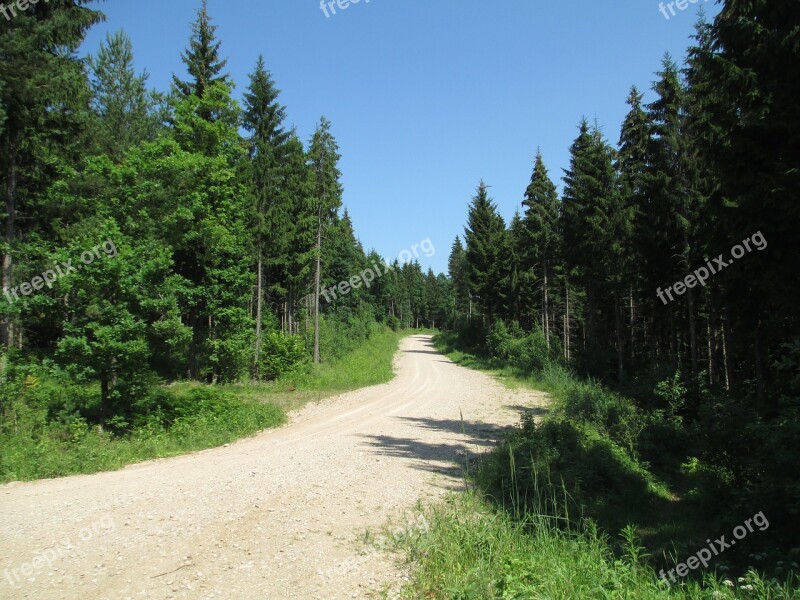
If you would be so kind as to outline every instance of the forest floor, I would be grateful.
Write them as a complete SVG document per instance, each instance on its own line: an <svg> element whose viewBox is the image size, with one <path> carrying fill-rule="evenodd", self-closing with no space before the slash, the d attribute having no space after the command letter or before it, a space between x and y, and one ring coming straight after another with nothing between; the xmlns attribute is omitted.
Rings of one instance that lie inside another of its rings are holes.
<svg viewBox="0 0 800 600"><path fill-rule="evenodd" d="M509 390L488 375L461 367L435 351L427 334L404 338L395 361L396 377L391 382L330 398L290 414L290 424L223 447L174 458L145 462L114 472L0 486L0 598L94 599L275 599L296 598L321 599L395 597L408 575L392 554L379 550L381 535L392 536L387 519L405 523L406 529L426 526L414 513L416 502L434 499L464 487L464 471L472 457L492 446L502 427L518 422L522 411L545 412L545 395L525 389Z"/></svg>

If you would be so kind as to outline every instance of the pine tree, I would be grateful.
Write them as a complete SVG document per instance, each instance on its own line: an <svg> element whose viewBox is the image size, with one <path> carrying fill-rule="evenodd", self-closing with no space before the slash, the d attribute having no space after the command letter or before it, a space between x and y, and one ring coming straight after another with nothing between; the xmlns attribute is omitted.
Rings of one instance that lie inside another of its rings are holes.
<svg viewBox="0 0 800 600"><path fill-rule="evenodd" d="M134 73L132 44L129 37L122 31L107 35L105 44L101 45L96 56L88 58L92 72L91 85L93 94L92 107L97 115L97 123L94 131L99 151L105 153L118 162L128 148L144 140L152 140L158 127L157 117L153 113L156 101L155 96L148 91L146 84L149 76L146 71L139 75Z"/></svg>
<svg viewBox="0 0 800 600"><path fill-rule="evenodd" d="M308 155L309 165L313 173L314 181L313 201L316 218L315 230L314 310L314 337L313 360L316 365L320 362L319 337L320 315L320 302L322 275L322 249L323 237L335 222L338 210L342 202L342 187L340 181L341 174L338 168L339 155L338 146L330 131L331 123L323 116L311 140Z"/></svg>
<svg viewBox="0 0 800 600"><path fill-rule="evenodd" d="M316 222L313 193L315 184L314 175L310 168L302 143L293 130L286 143L284 161L282 167L282 202L290 206L289 220L285 223L289 240L285 265L285 278L287 289L285 308L282 312L283 331L289 335L299 333L298 323L299 313L303 299L309 297L310 291L309 281L313 272L315 244Z"/></svg>
<svg viewBox="0 0 800 600"><path fill-rule="evenodd" d="M284 130L285 109L278 101L279 92L276 88L261 56L259 56L254 73L250 75L250 84L244 96L244 128L251 133L250 141L250 157L253 174L252 183L252 192L254 200L254 212L255 254L257 286L256 293L256 326L253 377L258 380L262 327L262 313L265 287L278 296L277 301L282 303L286 290L279 276L284 274L291 236L288 226L291 215L290 199L282 191L284 178L281 172L284 163L289 133ZM266 285L264 281L265 265L268 271Z"/></svg>
<svg viewBox="0 0 800 600"><path fill-rule="evenodd" d="M536 322L537 312L534 305L535 291L535 284L534 267L536 260L532 257L534 249L519 211L517 211L512 218L508 230L508 240L510 256L509 267L508 294L508 300L509 318L528 329Z"/></svg>
<svg viewBox="0 0 800 600"><path fill-rule="evenodd" d="M549 288L558 254L558 230L559 208L556 187L550 179L540 151L537 151L533 173L522 203L526 210L523 223L528 236L530 252L526 258L525 263L531 269L535 263L540 263L542 274L542 322L548 346L550 346L549 297Z"/></svg>
<svg viewBox="0 0 800 600"><path fill-rule="evenodd" d="M609 329L615 331L615 339L618 379L623 379L623 343L620 317L621 291L625 245L630 225L630 216L622 203L617 174L613 164L614 152L605 141L596 125L590 132L585 120L581 123L579 136L572 145L570 167L565 176L563 225L564 229L566 264L571 274L577 277L586 293L586 332L588 351L585 356L587 370L597 375L605 372L605 347L610 341Z"/></svg>
<svg viewBox="0 0 800 600"><path fill-rule="evenodd" d="M639 236L646 230L644 223L649 216L647 212L648 176L648 149L650 145L650 125L647 115L642 106L642 95L634 85L626 99L630 109L622 125L616 163L616 168L620 176L620 189L622 205L629 211L632 229L625 252L627 258L624 270L628 275L629 283L628 297L630 348L635 348L636 315L635 304L646 306L648 319L654 318L652 302L652 297L646 302L638 300L643 294L643 289L647 288L646 296L652 293L642 281L641 272L648 269L641 249L648 242ZM643 329L647 327L646 320Z"/></svg>
<svg viewBox="0 0 800 600"><path fill-rule="evenodd" d="M0 151L5 168L3 174L5 207L2 252L2 287L4 293L14 286L14 258L19 240L17 216L20 211L35 214L35 207L19 205L20 198L31 197L19 188L20 172L25 170L28 183L35 181L40 189L56 175L45 171L47 162L52 163L54 156L62 155L82 139L86 124L88 100L88 86L81 62L75 54L90 27L101 20L101 14L84 6L62 0L54 0L21 10L13 19L0 18L0 113L4 117L0 126ZM0 343L9 347L15 337L13 311L4 306L0 322ZM48 161L40 160L37 155L48 156Z"/></svg>
<svg viewBox="0 0 800 600"><path fill-rule="evenodd" d="M468 278L471 292L481 307L487 320L487 325L492 326L496 317L501 316L505 296L504 291L507 275L507 244L505 224L495 205L488 195L488 186L481 180L469 209L468 223L465 229L466 255L468 266Z"/></svg>
<svg viewBox="0 0 800 600"><path fill-rule="evenodd" d="M459 236L457 236L452 246L448 262L448 271L453 287L453 308L456 314L464 314L471 316L472 312L471 307L471 301L468 276L468 266L465 250Z"/></svg>
<svg viewBox="0 0 800 600"><path fill-rule="evenodd" d="M696 203L692 193L687 152L689 147L685 133L685 89L674 61L666 54L654 88L658 98L648 106L648 116L652 129L648 161L650 171L647 213L649 217L644 228L646 258L651 276L648 286L655 290L670 282L681 279L693 269L693 264L701 258L694 255L692 243L694 237L693 224L696 220ZM691 370L694 377L699 373L695 291L689 287L685 295L688 315ZM681 305L670 304L667 308L669 314L668 335L670 354L677 364L679 351L676 342L679 323L674 312ZM657 302L651 296L650 302Z"/></svg>
<svg viewBox="0 0 800 600"><path fill-rule="evenodd" d="M750 2L727 2L711 26L704 30L690 58L689 80L701 90L694 96L694 138L701 146L715 186L707 202L711 220L718 226L708 242L714 254L759 231L769 245L762 258L744 261L723 273L720 303L724 304L730 386L736 390L744 389L744 380L754 380L758 398L776 410L775 357L785 355L787 343L800 338L800 315L797 310L800 285L795 271L800 258L796 233L800 224L800 210L797 196L800 180L797 158L800 154L800 49L795 41L800 20L800 6L795 2L773 2L761 0ZM770 290L764 294L753 294L751 290Z"/></svg>
<svg viewBox="0 0 800 600"><path fill-rule="evenodd" d="M178 93L184 97L193 95L201 99L210 87L216 83L229 83L229 74L221 74L227 63L227 59L220 59L219 53L221 42L216 41L215 32L217 27L212 24L207 9L207 0L203 0L202 5L192 26L192 34L190 38L189 47L181 56L191 78L189 81L183 81L173 74L173 84Z"/></svg>
<svg viewBox="0 0 800 600"><path fill-rule="evenodd" d="M580 226L583 217L582 213L587 195L586 185L583 177L587 155L592 141L589 132L588 122L584 118L579 125L579 134L570 148L570 167L564 171L563 209L562 214L562 228L564 232L565 260L570 269L578 267L582 255L585 251Z"/></svg>

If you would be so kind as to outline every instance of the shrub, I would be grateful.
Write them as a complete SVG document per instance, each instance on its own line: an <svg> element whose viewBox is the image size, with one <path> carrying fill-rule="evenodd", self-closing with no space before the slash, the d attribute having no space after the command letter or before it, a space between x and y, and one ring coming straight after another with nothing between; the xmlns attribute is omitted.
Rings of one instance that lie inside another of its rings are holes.
<svg viewBox="0 0 800 600"><path fill-rule="evenodd" d="M401 322L396 316L392 315L386 319L386 325L391 328L392 331L397 332L401 327Z"/></svg>
<svg viewBox="0 0 800 600"><path fill-rule="evenodd" d="M634 456L640 436L647 425L647 421L631 400L622 397L605 389L597 382L589 381L587 382L575 382L567 388L561 408L568 418L593 425L603 432L607 433L612 440L626 448Z"/></svg>
<svg viewBox="0 0 800 600"><path fill-rule="evenodd" d="M288 336L278 331L272 331L263 336L262 351L259 362L260 375L264 380L271 381L302 368L308 361L308 352L303 339L299 336Z"/></svg>

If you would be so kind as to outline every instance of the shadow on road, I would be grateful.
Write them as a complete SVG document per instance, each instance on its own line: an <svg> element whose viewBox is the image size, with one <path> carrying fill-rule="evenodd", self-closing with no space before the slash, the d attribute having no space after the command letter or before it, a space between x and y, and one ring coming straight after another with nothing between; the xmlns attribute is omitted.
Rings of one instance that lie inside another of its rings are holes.
<svg viewBox="0 0 800 600"><path fill-rule="evenodd" d="M412 467L416 469L446 476L447 480L436 483L450 490L463 488L463 477L480 455L493 447L507 428L481 422L444 419L398 417L398 419L414 428L437 431L446 433L445 440L437 443L428 442L412 437L402 437L383 435L364 435L365 443L381 455L409 459L413 460Z"/></svg>

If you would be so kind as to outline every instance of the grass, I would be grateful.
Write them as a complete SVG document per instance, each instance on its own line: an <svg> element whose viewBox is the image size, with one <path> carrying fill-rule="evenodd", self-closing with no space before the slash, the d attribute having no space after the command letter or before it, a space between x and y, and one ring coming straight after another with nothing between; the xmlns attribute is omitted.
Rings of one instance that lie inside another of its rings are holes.
<svg viewBox="0 0 800 600"><path fill-rule="evenodd" d="M393 378L392 364L400 339L409 333L396 333L387 329L371 336L366 342L338 360L315 366L273 384L237 384L210 386L193 383L180 383L159 388L155 393L159 398L136 423L125 425L115 434L88 425L85 420L72 415L66 420L50 420L54 404L62 400L76 402L69 394L96 395L96 390L74 386L67 388L58 382L30 379L0 425L0 483L18 480L31 480L112 470L141 461L172 456L219 446L286 423L288 411L300 408L307 403L350 390L386 382Z"/></svg>
<svg viewBox="0 0 800 600"><path fill-rule="evenodd" d="M700 547L709 527L652 467L638 457L637 440L648 420L633 403L593 382L580 380L563 367L550 364L535 373L525 372L499 360L475 355L460 349L455 335L446 333L434 337L434 345L458 364L489 373L510 387L521 386L549 393L552 401L550 412L540 424L529 419L503 439L496 450L482 457L472 475L473 489L425 509L426 532L395 539L395 547L412 567L413 579L405 597L462 600L474 599L605 598L750 598L769 599L800 598L798 578L779 566L774 572L786 582L768 581L752 567L726 562L734 556L718 557L706 573L696 572L672 587L659 579L660 567L675 568L676 558L688 558ZM726 581L724 573L740 573Z"/></svg>
<svg viewBox="0 0 800 600"><path fill-rule="evenodd" d="M559 367L548 367L542 374L531 374L497 359L481 356L466 351L459 347L456 332L445 331L436 333L433 339L434 346L454 362L467 368L483 372L491 376L510 389L524 388L548 393L557 398L571 381L571 375L565 370Z"/></svg>
<svg viewBox="0 0 800 600"><path fill-rule="evenodd" d="M394 377L393 360L402 338L419 332L396 332L387 329L373 335L363 344L340 359L312 366L309 370L292 374L273 383L247 384L231 384L222 387L240 397L262 402L268 401L287 411L296 410L309 403L352 390L388 382Z"/></svg>
<svg viewBox="0 0 800 600"><path fill-rule="evenodd" d="M180 402L193 405L191 410L165 424L161 418L154 416L125 435L116 435L88 425L78 418L67 424L45 422L44 417L17 420L21 428L8 427L0 436L0 482L37 479L114 470L129 464L151 459L162 458L222 445L265 429L279 426L287 421L285 412L274 404L249 401L206 387L199 387L174 390L174 397Z"/></svg>
<svg viewBox="0 0 800 600"><path fill-rule="evenodd" d="M657 573L647 565L633 530L627 528L622 539L623 553L615 556L608 539L590 524L579 530L565 528L560 521L547 515L529 514L521 521L514 520L473 492L450 496L445 502L424 509L423 514L427 526L424 534L412 529L407 535L392 537L394 550L399 551L413 567L411 584L404 590L404 597L449 600L624 599L730 599L737 598L788 599L797 597L789 584L767 584L754 572L749 572L740 582L727 581L710 574L702 584L691 581L670 586L660 579Z"/></svg>

